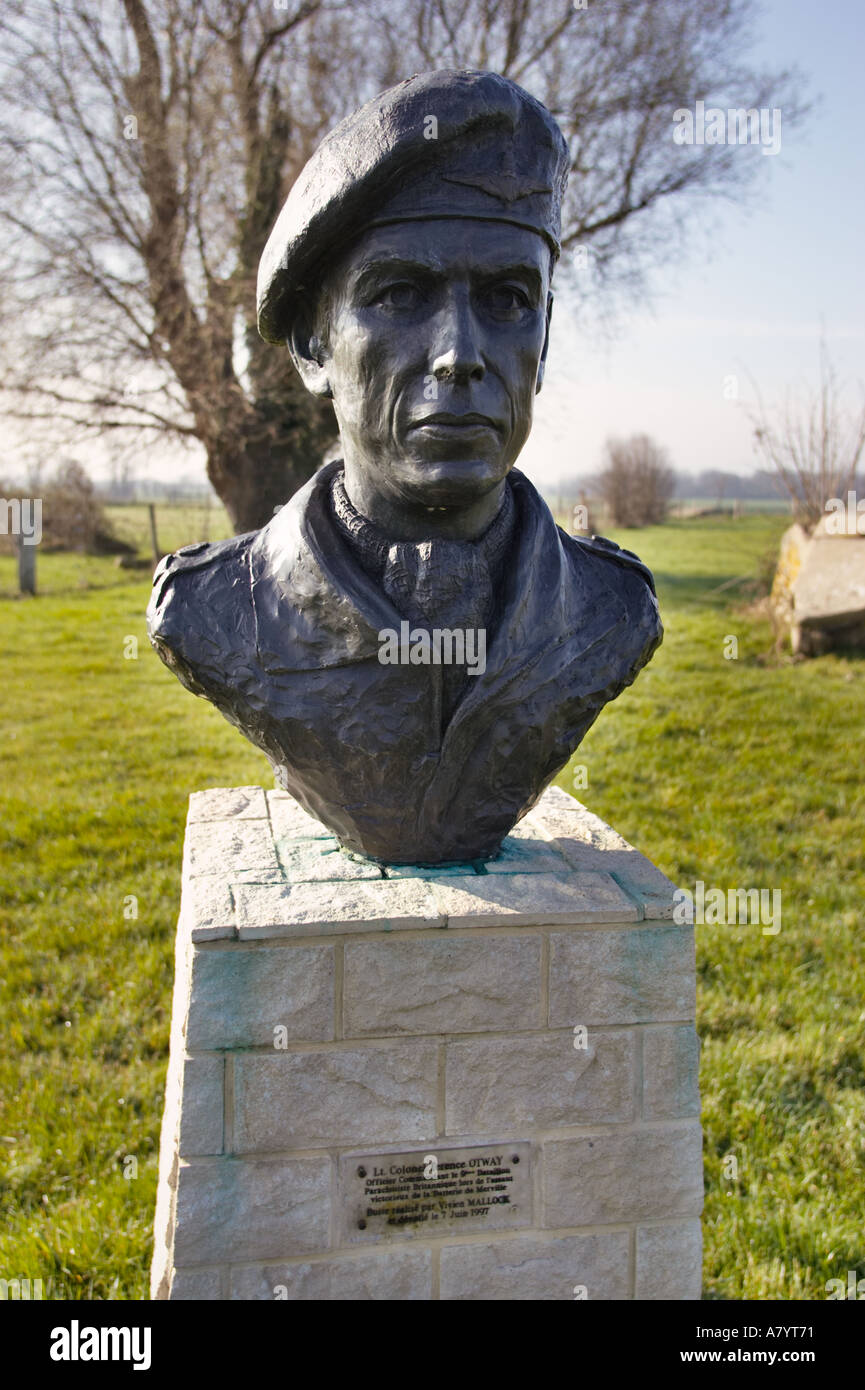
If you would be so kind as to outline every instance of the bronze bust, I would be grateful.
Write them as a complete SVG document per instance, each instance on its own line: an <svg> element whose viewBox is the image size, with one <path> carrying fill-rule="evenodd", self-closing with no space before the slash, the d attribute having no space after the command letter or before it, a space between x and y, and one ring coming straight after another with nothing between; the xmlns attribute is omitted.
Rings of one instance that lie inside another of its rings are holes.
<svg viewBox="0 0 865 1390"><path fill-rule="evenodd" d="M563 534L533 485L513 467L531 427L533 397L542 382L569 154L551 113L515 84L491 72L443 71L411 77L346 118L322 143L294 185L263 253L259 276L259 329L268 341L285 345L309 390L333 399L343 458L323 466L261 531L167 556L157 572L148 617L152 644L188 689L209 699L271 760L277 782L332 830L344 847L384 862L431 864L489 859L570 756L603 707L633 681L663 636L651 575L636 557L607 541Z"/></svg>

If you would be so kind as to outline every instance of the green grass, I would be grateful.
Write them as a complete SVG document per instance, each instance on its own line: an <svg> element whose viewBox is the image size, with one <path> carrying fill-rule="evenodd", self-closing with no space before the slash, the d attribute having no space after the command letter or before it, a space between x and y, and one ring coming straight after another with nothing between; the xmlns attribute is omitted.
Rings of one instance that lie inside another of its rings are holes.
<svg viewBox="0 0 865 1390"><path fill-rule="evenodd" d="M739 521L711 518L616 535L656 571L667 637L649 668L601 718L576 755L590 779L580 797L682 884L777 887L783 892L783 929L773 938L752 927L697 927L706 1173L705 1296L719 1298L824 1298L826 1279L865 1272L863 1141L865 1137L865 971L860 944L863 885L862 733L865 720L865 660L834 655L797 666L772 656L769 627L740 604L741 585L716 592L725 581L764 571L786 518L750 515ZM144 1298L147 1288L186 798L195 788L270 781L267 764L211 707L190 697L149 650L143 626L150 576L117 570L109 560L39 554L40 598L0 601L0 651L4 676L0 882L5 1042L0 1058L1 1278L42 1278L46 1298ZM171 547L203 535L201 514L160 508L160 540ZM144 509L118 509L130 532L146 551ZM0 594L14 592L14 562L0 558ZM723 658L728 637L738 638L738 660ZM737 1158L738 1180L724 1178L724 1160ZM138 640L137 660L124 657L130 635ZM210 539L227 532L212 512ZM571 768L557 780L573 790Z"/></svg>
<svg viewBox="0 0 865 1390"><path fill-rule="evenodd" d="M706 1174L704 1291L706 1297L770 1299L825 1298L825 1281L854 1269L865 1276L865 1046L865 970L861 947L865 818L861 749L865 712L865 659L833 656L802 664L773 660L770 628L741 608L719 585L748 571L760 573L786 520L754 517L735 522L712 519L613 535L620 543L637 549L656 574L666 635L651 665L590 732L574 760L587 768L588 789L576 793L681 885L780 888L783 926L775 937L749 926L697 926L698 1003ZM724 1159L731 1154L737 1161L738 1181L724 1181ZM738 659L724 659L725 640L738 638ZM573 792L571 768L556 780Z"/></svg>

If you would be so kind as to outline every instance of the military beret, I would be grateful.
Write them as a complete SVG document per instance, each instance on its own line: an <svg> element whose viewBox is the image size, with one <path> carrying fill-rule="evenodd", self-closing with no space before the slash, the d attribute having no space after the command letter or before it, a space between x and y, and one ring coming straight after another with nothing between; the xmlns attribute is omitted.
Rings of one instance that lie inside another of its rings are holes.
<svg viewBox="0 0 865 1390"><path fill-rule="evenodd" d="M257 297L259 333L274 344L286 341L297 297L314 286L318 266L335 248L368 227L397 221L447 217L491 219L530 229L545 238L555 259L560 251L561 210L570 162L566 141L550 112L520 86L496 73L471 70L443 70L416 75L382 93L340 122L324 139L296 179L263 251L259 267Z"/></svg>

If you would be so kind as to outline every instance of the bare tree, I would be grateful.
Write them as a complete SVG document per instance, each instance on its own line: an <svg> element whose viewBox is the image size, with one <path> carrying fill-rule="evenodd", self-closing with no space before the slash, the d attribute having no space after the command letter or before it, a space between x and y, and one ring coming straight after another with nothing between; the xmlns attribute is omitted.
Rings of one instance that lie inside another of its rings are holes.
<svg viewBox="0 0 865 1390"><path fill-rule="evenodd" d="M239 530L260 525L313 471L336 432L331 407L306 394L286 354L261 342L254 327L255 279L259 255L289 186L324 132L361 101L414 70L443 66L492 68L519 81L551 107L569 138L573 168L564 223L564 271L587 267L583 285L632 286L663 253L698 195L739 194L762 162L736 145L675 145L672 112L705 97L739 107L781 106L788 126L801 115L796 74L758 72L745 63L754 0L593 0L585 11L564 0L339 0L6 0L0 23L0 309L6 322L0 382L6 415L26 422L28 438L44 449L99 433L154 450L161 440L204 447L209 477Z"/></svg>
<svg viewBox="0 0 865 1390"><path fill-rule="evenodd" d="M81 464L74 460L64 460L58 464L53 473L40 484L38 503L41 510L42 549L75 550L88 553L119 553L128 548L115 537L90 477ZM0 533L0 553L8 553L14 548L12 538ZM23 502L21 488L12 488L3 492L3 498L16 497Z"/></svg>
<svg viewBox="0 0 865 1390"><path fill-rule="evenodd" d="M675 477L665 451L646 435L642 434L624 440L611 438L605 444L606 464L598 480L599 491L615 525L633 527L659 523L665 520L674 488Z"/></svg>
<svg viewBox="0 0 865 1390"><path fill-rule="evenodd" d="M790 498L799 521L809 530L826 514L826 504L829 499L840 499L846 504L846 492L856 484L857 471L865 446L865 399L858 412L852 412L843 404L843 392L824 339L820 347L820 380L817 389L796 391L794 398L788 393L782 406L773 411L765 406L758 387L754 385L757 404L748 411L754 430L754 446L766 462L773 468Z"/></svg>

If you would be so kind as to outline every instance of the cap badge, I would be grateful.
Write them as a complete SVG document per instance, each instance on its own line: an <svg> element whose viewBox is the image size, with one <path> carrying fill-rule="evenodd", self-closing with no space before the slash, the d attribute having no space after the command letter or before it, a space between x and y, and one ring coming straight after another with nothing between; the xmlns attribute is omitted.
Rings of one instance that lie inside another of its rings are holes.
<svg viewBox="0 0 865 1390"><path fill-rule="evenodd" d="M535 194L552 194L552 189L549 185L541 186L527 182L514 174L504 173L480 174L461 176L455 175L441 175L443 181L479 189L504 203L509 204Z"/></svg>

